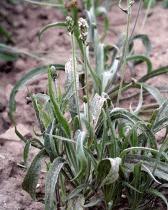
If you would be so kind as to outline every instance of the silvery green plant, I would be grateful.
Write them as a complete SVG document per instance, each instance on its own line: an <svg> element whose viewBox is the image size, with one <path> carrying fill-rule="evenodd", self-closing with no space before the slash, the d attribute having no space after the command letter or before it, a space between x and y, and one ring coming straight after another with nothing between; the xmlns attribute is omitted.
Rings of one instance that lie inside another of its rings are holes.
<svg viewBox="0 0 168 210"><path fill-rule="evenodd" d="M117 46L107 45L103 43L104 36L99 35L97 23L97 14L105 14L105 28L107 24L107 12L99 6L98 1L85 1L86 18L81 18L76 7L71 10L72 16L68 16L64 22L50 24L41 30L40 35L50 28L55 27L63 27L69 33L72 49L72 53L64 65L56 64L40 67L29 72L16 84L10 96L9 115L14 124L17 135L25 142L24 157L25 166L27 166L28 153L31 145L39 149L39 151L28 168L23 184L23 189L29 193L34 200L36 196L36 190L42 165L46 167L45 194L44 201L46 210L62 209L71 210L78 210L91 209L95 207L102 209L117 209L124 203L132 210L143 209L147 206L152 206L155 198L159 197L168 208L167 198L163 193L167 187L168 177L168 148L167 131L162 141L162 145L158 145L156 138L157 133L168 126L168 101L162 97L158 89L146 83L147 80L168 72L167 66L153 71L151 62L147 55L150 48L149 39L144 35L130 36L128 32L122 42L117 43ZM15 106L15 96L20 86L40 73L48 73L48 89L47 94L36 93L29 93L39 126L40 133L35 132L32 138L27 139L18 131L14 116ZM134 65L142 60L147 63L147 74L137 80L133 79L130 83L125 82L123 76L125 72L126 64L130 62ZM129 110L119 106L125 91L131 88L138 88L140 92L138 106ZM158 109L154 110L152 115L145 122L139 115L144 108L143 99L144 92L150 93L156 101ZM143 41L146 48L145 55L136 55L133 48L134 40L139 38ZM57 75L61 70L65 72L66 80L64 91L58 86ZM127 31L129 29L129 25L132 2L128 2L128 8L121 8L125 13L128 19ZM120 75L121 81L117 80Z"/></svg>

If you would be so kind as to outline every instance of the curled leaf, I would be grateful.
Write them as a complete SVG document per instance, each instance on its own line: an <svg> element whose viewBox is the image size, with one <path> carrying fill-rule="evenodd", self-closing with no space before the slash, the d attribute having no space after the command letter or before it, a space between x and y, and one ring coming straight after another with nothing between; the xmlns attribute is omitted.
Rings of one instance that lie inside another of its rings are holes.
<svg viewBox="0 0 168 210"><path fill-rule="evenodd" d="M118 179L119 175L119 167L121 163L121 158L117 157L118 158L109 158L101 160L98 166L97 172L98 174L97 173L97 178L98 184L102 185L100 186L107 185L113 183Z"/></svg>
<svg viewBox="0 0 168 210"><path fill-rule="evenodd" d="M84 173L87 167L87 160L84 149L84 142L86 138L86 133L83 131L78 130L76 133L76 142L77 140L76 149L76 154L79 164L79 171L77 175L74 179L76 179L80 177L81 176L85 175L85 173Z"/></svg>
<svg viewBox="0 0 168 210"><path fill-rule="evenodd" d="M97 94L94 95L96 96L94 96L90 105L90 113L92 114L93 124L95 128L97 124L101 113L102 109L104 105L104 103L106 99L103 97Z"/></svg>
<svg viewBox="0 0 168 210"><path fill-rule="evenodd" d="M39 35L39 39L41 39L42 34L46 31L51 28L57 28L55 27L61 28L62 27L66 27L66 23L64 22L55 22L57 23L52 23L47 25L43 28L41 29L38 35Z"/></svg>

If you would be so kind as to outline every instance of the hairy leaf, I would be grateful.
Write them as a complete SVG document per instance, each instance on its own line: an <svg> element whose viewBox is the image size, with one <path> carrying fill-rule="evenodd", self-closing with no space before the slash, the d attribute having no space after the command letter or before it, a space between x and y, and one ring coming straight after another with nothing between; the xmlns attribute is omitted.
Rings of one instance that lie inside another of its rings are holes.
<svg viewBox="0 0 168 210"><path fill-rule="evenodd" d="M31 141L28 140L25 145L23 155L24 164L27 165L27 162L30 148L31 144Z"/></svg>
<svg viewBox="0 0 168 210"><path fill-rule="evenodd" d="M102 185L107 185L113 183L118 179L119 175L119 167L121 163L121 159L117 157L118 158L108 158L101 160L98 166L97 173L97 180L99 185L104 186Z"/></svg>
<svg viewBox="0 0 168 210"><path fill-rule="evenodd" d="M135 126L139 129L145 134L146 138L151 146L153 148L157 148L157 147L154 134L151 131L146 125L145 122L144 122L135 115L130 113L130 112L122 108L114 108L111 112L110 110L110 115L111 121L118 120L118 119L122 119L126 120L131 124L134 126ZM97 128L98 132L99 130L102 126L102 121L101 121L98 126Z"/></svg>
<svg viewBox="0 0 168 210"><path fill-rule="evenodd" d="M70 111L72 116L76 115L77 111L77 106L75 94L75 83L76 81L76 86L79 91L79 76L78 72L75 76L77 78L74 78L74 74L73 69L74 68L73 59L71 58L67 61L69 62L66 62L65 66L65 70L66 76L67 78L65 87L68 92L67 96L68 98L68 102ZM77 68L77 62L75 58L75 65Z"/></svg>
<svg viewBox="0 0 168 210"><path fill-rule="evenodd" d="M63 166L64 166L65 162L66 161L62 158L61 157L57 157L53 162L51 165L46 178L45 191L45 210L54 210L55 193L56 184L58 180L59 175Z"/></svg>
<svg viewBox="0 0 168 210"><path fill-rule="evenodd" d="M36 156L33 160L33 162L31 164L25 177L22 185L23 189L29 193L34 200L36 196L36 187L38 183L38 180L41 168L41 164L42 160L46 155L46 152L43 148Z"/></svg>
<svg viewBox="0 0 168 210"><path fill-rule="evenodd" d="M51 71L49 68L48 73L48 79L49 95L53 106L53 110L55 117L60 125L61 125L66 135L69 137L71 136L71 132L67 121L63 115L63 113L62 113L58 104L55 98L55 95L53 89L53 80L51 75Z"/></svg>
<svg viewBox="0 0 168 210"><path fill-rule="evenodd" d="M80 196L70 200L69 201L67 205L67 209L65 210L84 210L84 209L83 205L84 207L84 202L85 200L83 196L81 194Z"/></svg>
<svg viewBox="0 0 168 210"><path fill-rule="evenodd" d="M141 83L142 87L152 95L160 106L164 101L164 99L161 94L159 90L156 88L152 86L145 83Z"/></svg>
<svg viewBox="0 0 168 210"><path fill-rule="evenodd" d="M166 205L166 206L168 210L168 200L167 199L162 193L155 189L150 189L148 192L153 195L162 199Z"/></svg>
<svg viewBox="0 0 168 210"><path fill-rule="evenodd" d="M139 82L145 82L150 79L154 77L156 77L160 75L168 73L168 66L164 66L166 67L161 67L155 70L154 70L151 72L145 75L139 79Z"/></svg>
<svg viewBox="0 0 168 210"><path fill-rule="evenodd" d="M119 60L115 59L114 62L111 67L110 70L107 70L102 73L102 92L106 92L106 91L109 85L110 87L114 81L114 80L116 76L117 71L119 62Z"/></svg>
<svg viewBox="0 0 168 210"><path fill-rule="evenodd" d="M150 171L151 172L155 171L154 172L153 176L154 176L162 180L167 182L168 180L168 175L167 177L168 171L168 164L167 162L159 161L155 158L148 157L144 155L129 155L131 154L127 155L125 161L127 165L130 169L133 167L133 164L138 163L140 160L143 164L143 165L147 167ZM143 168L144 171L147 171L145 170L147 169Z"/></svg>
<svg viewBox="0 0 168 210"><path fill-rule="evenodd" d="M93 122L94 127L96 127L99 119L100 117L101 112L104 105L106 99L104 99L106 98L97 94L94 95L96 96L94 96L90 105L90 112L92 116Z"/></svg>
<svg viewBox="0 0 168 210"><path fill-rule="evenodd" d="M166 100L160 107L157 114L154 122L152 126L152 129L155 133L167 126L168 126L168 100Z"/></svg>
<svg viewBox="0 0 168 210"><path fill-rule="evenodd" d="M78 173L76 177L75 178L75 179L80 177L82 176L84 177L86 169L87 169L87 162L88 164L84 149L84 142L86 138L86 132L78 130L75 135L76 135L76 143L77 141L76 148L76 156L79 162L79 166L80 168Z"/></svg>
<svg viewBox="0 0 168 210"><path fill-rule="evenodd" d="M86 186L87 185L83 184L78 186L67 196L66 201L67 201L74 198L75 197L79 196L80 194Z"/></svg>
<svg viewBox="0 0 168 210"><path fill-rule="evenodd" d="M9 100L9 105L8 103L9 109L9 116L12 121L14 121L14 115L13 117L16 107L16 103L15 98L17 93L20 88L24 86L28 82L34 78L32 77L34 77L42 73L47 73L48 69L48 66L42 66L31 70L27 73L19 80L16 83L11 92ZM57 64L59 65L56 64L55 66L57 70L62 70L64 69L64 65L61 65Z"/></svg>
<svg viewBox="0 0 168 210"><path fill-rule="evenodd" d="M52 160L58 155L57 152L55 145L54 139L53 138L53 134L55 127L55 120L53 120L53 121L49 126L46 131L44 135L44 145L46 150L49 155L51 160Z"/></svg>

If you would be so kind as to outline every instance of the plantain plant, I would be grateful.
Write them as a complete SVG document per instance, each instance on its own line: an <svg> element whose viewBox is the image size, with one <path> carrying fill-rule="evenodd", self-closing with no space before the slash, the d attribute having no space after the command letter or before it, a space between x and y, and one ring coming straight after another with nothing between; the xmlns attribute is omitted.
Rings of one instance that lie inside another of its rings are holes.
<svg viewBox="0 0 168 210"><path fill-rule="evenodd" d="M153 70L152 64L148 56L151 46L147 35L130 35L129 28L132 3L129 1L126 9L121 6L121 0L119 6L125 13L127 17L127 32L121 41L114 45L103 43L108 27L107 11L100 1L81 1L86 11L86 18L81 17L76 4L71 5L66 12L70 14L64 22L50 24L43 28L39 34L40 38L45 31L54 27L61 27L68 31L71 40L72 54L65 65L55 64L40 67L32 70L16 83L11 93L9 104L9 115L15 126L16 134L25 142L24 155L24 161L26 167L29 151L31 145L39 149L39 151L28 168L23 184L23 189L29 193L34 200L36 196L36 190L42 165L46 167L45 194L45 210L63 209L70 210L80 210L96 208L111 210L118 209L124 202L124 208L134 209L143 209L154 204L156 197L160 198L168 209L168 202L164 194L168 180L168 148L167 131L160 146L157 142L156 133L168 127L168 101L161 95L159 90L146 83L149 79L168 72L168 66ZM35 132L32 138L27 139L18 131L14 116L15 108L15 96L21 86L40 73L48 73L48 90L46 94L34 93L29 94L38 121L40 133ZM139 79L132 79L130 83L124 80L126 64L130 64L133 68L138 62L146 62L147 73ZM134 88L141 90L137 107L127 109L121 108L120 103L125 98L124 91ZM145 122L141 117L141 112L146 109L143 103L143 98L146 93L150 94L156 101L157 109L152 109L152 114ZM141 56L134 53L134 40L141 39L147 51ZM66 82L63 90L59 85L57 75L60 71L64 71ZM104 33L100 35L97 20L97 15L102 15L104 19Z"/></svg>

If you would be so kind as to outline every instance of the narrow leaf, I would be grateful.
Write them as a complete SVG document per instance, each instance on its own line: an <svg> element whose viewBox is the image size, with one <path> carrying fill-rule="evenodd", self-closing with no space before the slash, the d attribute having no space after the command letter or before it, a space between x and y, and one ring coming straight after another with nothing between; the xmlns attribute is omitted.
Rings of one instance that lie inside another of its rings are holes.
<svg viewBox="0 0 168 210"><path fill-rule="evenodd" d="M8 107L9 105L9 116L12 121L14 121L14 115L13 117L16 107L16 103L15 98L18 91L21 87L22 87L28 82L34 78L32 77L34 77L42 73L47 73L48 69L48 66L42 66L31 70L27 73L19 80L17 82L13 88L10 95L9 102ZM59 65L55 65L56 69L58 70L62 70L64 69L64 65L61 65L57 64Z"/></svg>
<svg viewBox="0 0 168 210"><path fill-rule="evenodd" d="M77 112L77 102L75 92L76 90L75 89L76 87L78 91L79 89L79 76L78 71L75 76L74 78L74 71L73 73L74 64L77 68L77 62L75 58L75 65L73 62L73 58L71 58L66 62L65 67L65 71L67 79L66 78L66 83L65 87L68 92L67 93L67 97L69 98L68 101L70 111L72 116L75 116ZM76 82L76 86L75 84Z"/></svg>
<svg viewBox="0 0 168 210"><path fill-rule="evenodd" d="M138 40L141 40L146 50L144 54L146 55L150 55L148 54L150 53L152 48L150 39L149 38L146 34L137 34L133 36L130 41L130 45L134 40L140 39Z"/></svg>
<svg viewBox="0 0 168 210"><path fill-rule="evenodd" d="M152 95L158 103L158 104L162 105L161 104L165 101L160 92L158 89L152 86L145 83L141 83L142 87Z"/></svg>
<svg viewBox="0 0 168 210"><path fill-rule="evenodd" d="M85 174L85 172L87 168L87 160L84 149L84 142L86 138L86 132L78 130L76 133L76 142L77 140L76 149L76 156L78 160L80 169L79 170L79 171L76 177L74 178L76 179L80 177L80 176L84 176Z"/></svg>
<svg viewBox="0 0 168 210"><path fill-rule="evenodd" d="M148 74L152 72L153 69L152 64L150 60L147 56L141 55L132 55L126 58L127 62L130 61L142 61L146 63L147 67L147 72Z"/></svg>
<svg viewBox="0 0 168 210"><path fill-rule="evenodd" d="M57 153L54 140L53 138L53 134L55 127L55 120L53 120L53 121L48 127L44 135L44 145L46 150L49 155L50 159L53 160L57 155Z"/></svg>
<svg viewBox="0 0 168 210"><path fill-rule="evenodd" d="M53 90L53 86L52 82L53 82L51 74L51 70L49 68L48 73L48 82L49 94L53 107L54 114L56 119L57 119L59 123L62 127L66 135L69 137L71 136L71 132L67 121L63 115L55 98L55 96Z"/></svg>
<svg viewBox="0 0 168 210"><path fill-rule="evenodd" d="M31 141L28 140L25 145L23 155L24 164L27 165L27 161L28 157L31 144Z"/></svg>
<svg viewBox="0 0 168 210"><path fill-rule="evenodd" d="M38 182L40 172L41 168L41 163L43 158L45 157L46 153L44 149L42 150L37 154L28 170L28 171L25 177L22 185L23 189L29 193L34 200L36 196L36 189Z"/></svg>
<svg viewBox="0 0 168 210"><path fill-rule="evenodd" d="M66 27L66 23L64 22L55 22L57 23L52 23L47 25L43 28L41 29L38 35L39 37L40 40L42 35L45 31L46 31L51 28L61 28L61 27L65 28Z"/></svg>
<svg viewBox="0 0 168 210"><path fill-rule="evenodd" d="M156 69L149 73L145 75L139 79L139 82L144 82L154 77L156 77L160 75L168 73L168 66L164 66L166 67L163 67Z"/></svg>
<svg viewBox="0 0 168 210"><path fill-rule="evenodd" d="M144 166L145 166L151 171L155 170L153 175L161 180L168 181L168 175L167 177L168 171L168 166L167 162L159 161L158 162L157 158L150 158L146 156L142 155L133 155L128 154L130 155L126 155L125 162L127 166L128 166L131 170L134 164L139 162L140 161L142 162ZM147 170L143 168L144 172L145 171Z"/></svg>
<svg viewBox="0 0 168 210"><path fill-rule="evenodd" d="M162 199L166 205L167 210L168 208L168 201L166 197L160 192L154 189L150 189L148 192L153 195Z"/></svg>
<svg viewBox="0 0 168 210"><path fill-rule="evenodd" d="M58 177L65 163L65 160L63 158L59 157L55 159L51 165L46 178L45 193L45 210L54 210L55 193L56 184L58 180Z"/></svg>
<svg viewBox="0 0 168 210"><path fill-rule="evenodd" d="M97 124L100 117L101 112L104 105L105 100L106 100L105 98L100 96L101 95L95 94L95 96L94 96L90 105L90 113L92 114L93 124L95 128Z"/></svg>
<svg viewBox="0 0 168 210"><path fill-rule="evenodd" d="M100 78L104 70L104 45L100 43L99 43L97 47L96 45L96 71L99 77Z"/></svg>

